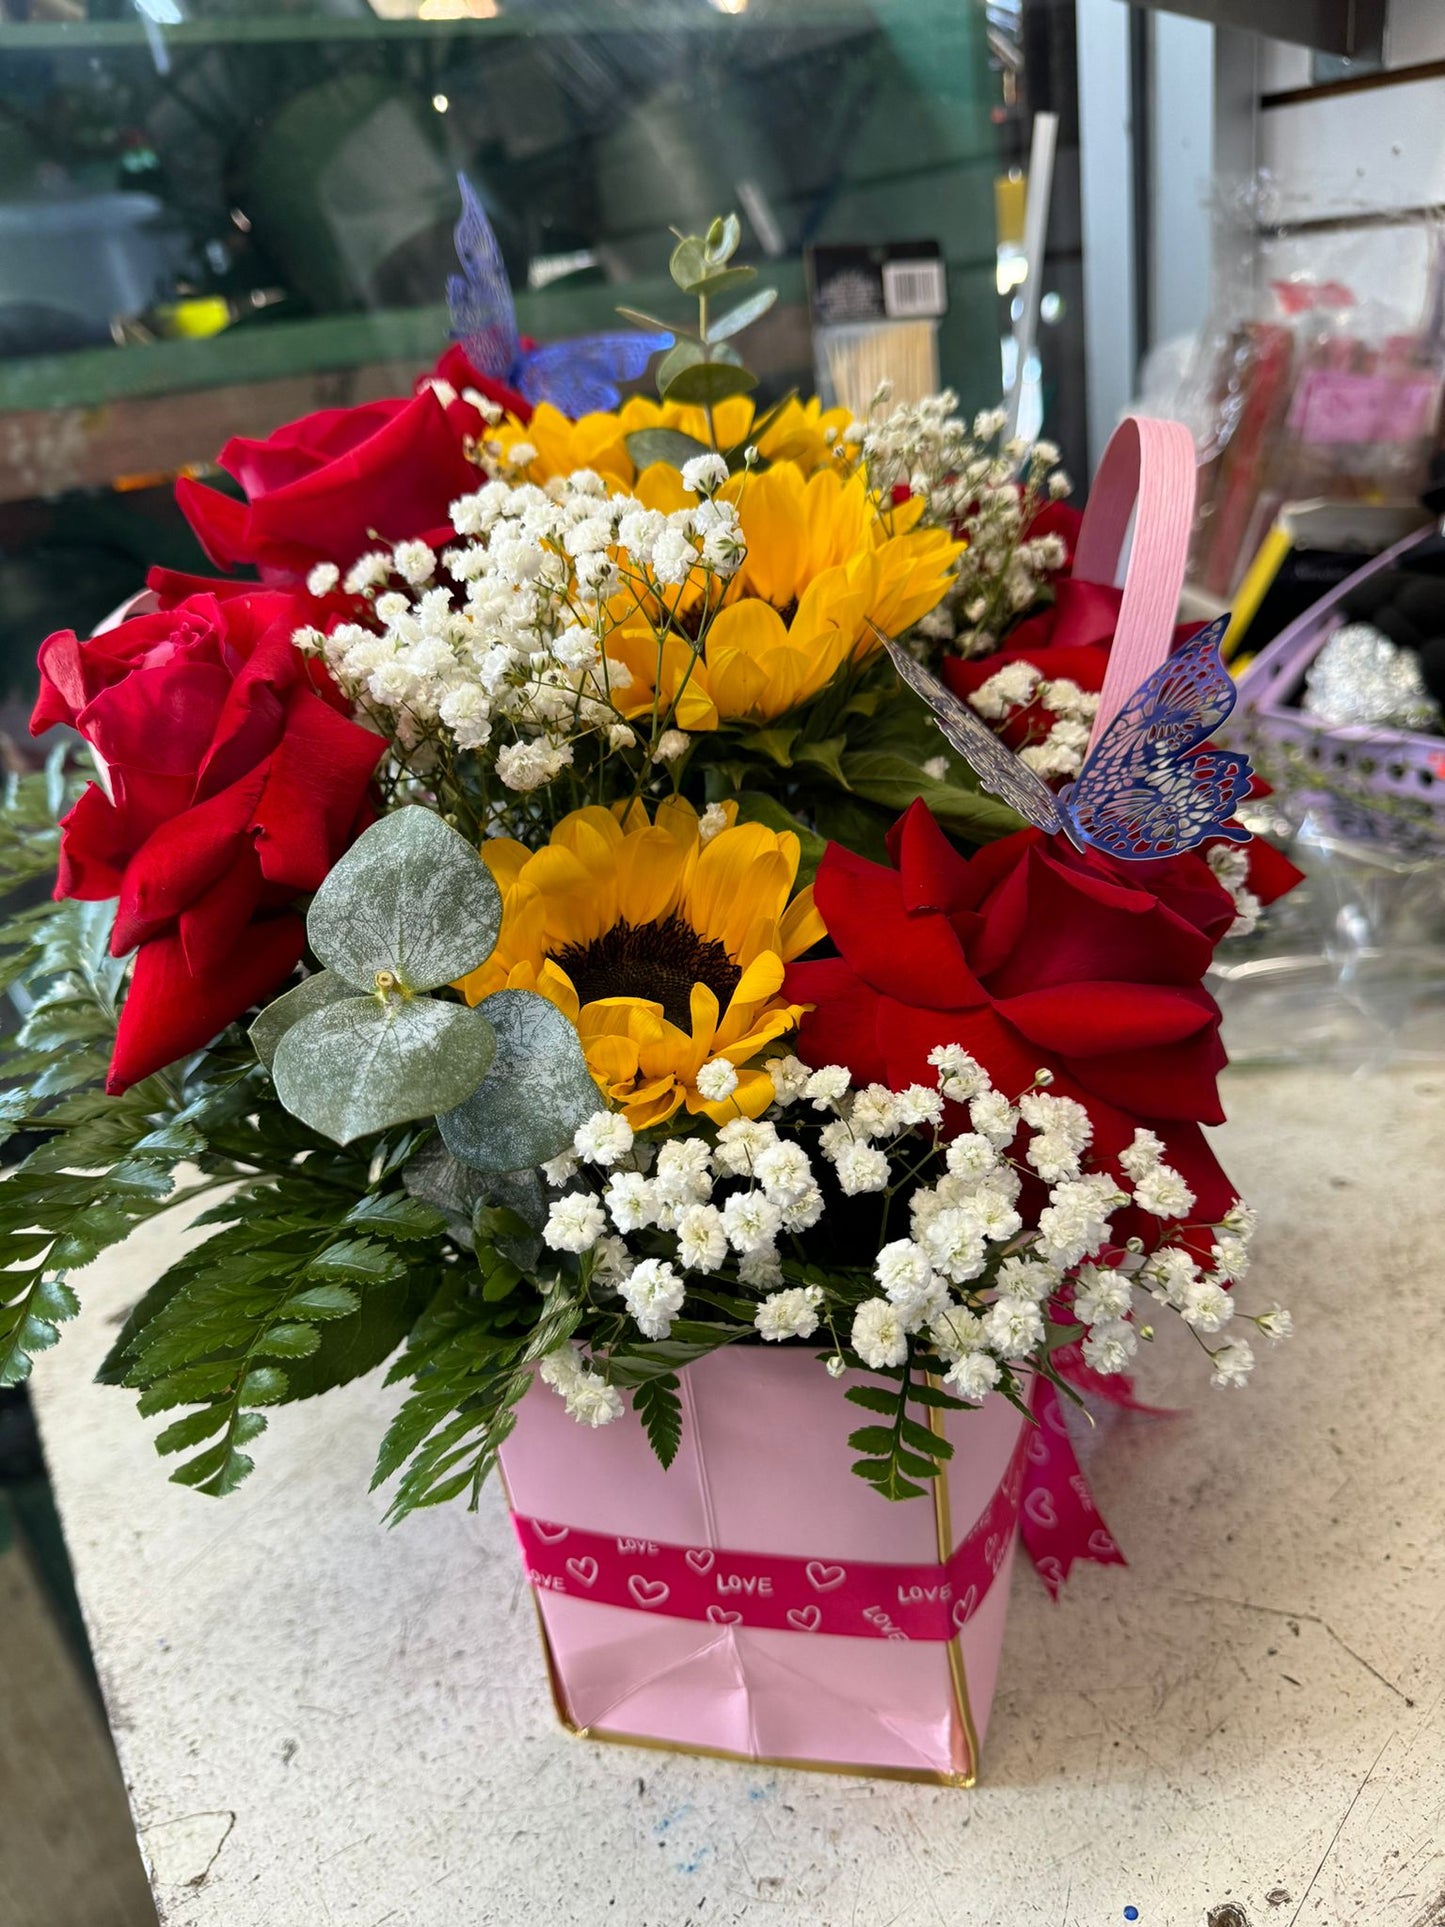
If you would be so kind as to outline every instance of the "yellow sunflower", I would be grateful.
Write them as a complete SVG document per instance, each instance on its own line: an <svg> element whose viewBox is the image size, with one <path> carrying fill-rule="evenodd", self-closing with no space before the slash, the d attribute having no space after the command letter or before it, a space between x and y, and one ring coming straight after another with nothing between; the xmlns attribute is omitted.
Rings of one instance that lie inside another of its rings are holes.
<svg viewBox="0 0 1445 1927"><path fill-rule="evenodd" d="M620 488L630 487L638 474L626 448L626 437L637 430L662 427L674 429L708 445L709 425L703 408L632 396L616 412L594 412L572 421L547 402L538 405L526 426L508 415L489 435L508 453L521 444L536 451L525 469L526 479L538 484L589 467ZM803 402L791 397L756 441L763 463L789 463L805 474L836 463L836 449L853 416L844 408L825 410L816 398ZM744 443L757 415L751 397L731 397L714 407L713 422L719 446L726 450Z"/></svg>
<svg viewBox="0 0 1445 1927"><path fill-rule="evenodd" d="M653 631L637 622L609 635L605 652L628 670L631 679L618 704L629 717L677 705L673 720L685 730L709 730L728 720L770 721L820 692L847 660L863 660L879 646L871 624L892 636L900 633L943 599L960 545L943 531L916 528L924 503L914 500L893 509L885 525L860 471L847 479L825 468L807 478L789 461L764 472L734 479L722 493L736 502L747 547L747 558L708 628L700 660L682 638L669 637L660 653ZM654 469L639 482L639 493L669 492Z"/></svg>
<svg viewBox="0 0 1445 1927"><path fill-rule="evenodd" d="M676 797L660 805L652 822L641 805L575 810L555 825L548 845L536 852L509 838L487 839L481 852L503 895L503 919L498 945L487 962L458 985L472 1005L503 987L530 989L550 999L577 1025L594 1079L636 1130L663 1122L683 1105L720 1123L738 1115L758 1116L772 1098L771 1079L751 1062L767 1044L793 1028L804 1010L781 996L785 964L825 934L808 887L789 901L800 857L797 837L736 821L736 804L724 804L725 826L708 838L693 806ZM702 1098L695 1081L702 1065L721 1056L739 1071L736 1093L720 1103Z"/></svg>
<svg viewBox="0 0 1445 1927"><path fill-rule="evenodd" d="M509 454L520 445L534 449L534 456L525 469L526 478L539 485L582 469L592 469L620 490L631 486L635 472L624 442L628 431L615 413L588 413L574 422L547 402L540 403L525 426L509 415L487 436Z"/></svg>
<svg viewBox="0 0 1445 1927"><path fill-rule="evenodd" d="M804 402L791 396L754 441L763 464L790 463L807 476L820 467L836 467L845 432L855 418L847 408L824 409L817 397ZM675 429L704 444L709 444L709 424L706 411L700 407L634 397L624 404L618 418L625 434L641 428L662 427ZM714 406L712 426L719 447L725 451L746 444L758 415L751 396L732 397Z"/></svg>

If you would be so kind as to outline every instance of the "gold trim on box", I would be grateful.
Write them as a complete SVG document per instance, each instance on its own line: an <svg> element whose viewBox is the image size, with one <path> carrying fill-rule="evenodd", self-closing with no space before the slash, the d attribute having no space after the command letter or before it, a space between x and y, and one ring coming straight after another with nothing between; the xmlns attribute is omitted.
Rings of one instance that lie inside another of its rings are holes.
<svg viewBox="0 0 1445 1927"><path fill-rule="evenodd" d="M575 1737L602 1743L782 1769L792 1769L849 1777L876 1778L968 1790L976 1786L980 1751L967 1687L966 1670L958 1634L945 1643L953 1701L968 1758L967 1768L955 1771L758 1755L682 1741L649 1737L578 1724L571 1715L536 1588L525 1581L536 1621L555 1715L562 1728ZM953 1551L946 1469L932 1481L939 1564L945 1564ZM509 1511L515 1510L504 1470L497 1468ZM930 1429L941 1430L943 1416L936 1408L928 1407Z"/></svg>
<svg viewBox="0 0 1445 1927"><path fill-rule="evenodd" d="M555 1715L562 1728L576 1738L601 1743L781 1769L793 1769L849 1777L878 1778L970 1790L977 1783L973 1772L946 1772L933 1769L814 1760L793 1756L758 1755L678 1740L650 1737L576 1723L570 1712L536 1591L530 1587ZM968 1705L965 1686L963 1704ZM971 1721L965 1727L971 1736Z"/></svg>
<svg viewBox="0 0 1445 1927"><path fill-rule="evenodd" d="M964 1775L954 1783L970 1786L975 1784L980 1762L980 1749L967 1685L966 1668L961 1646L961 1631L956 1631L946 1646L953 1697L968 1757ZM954 1545L949 1498L947 1465L943 1464L932 1482L938 1560L940 1565L946 1565L953 1555ZM937 1436L945 1436L943 1411L931 1405L926 1408L929 1427ZM929 1383L936 1386L939 1380L930 1376Z"/></svg>

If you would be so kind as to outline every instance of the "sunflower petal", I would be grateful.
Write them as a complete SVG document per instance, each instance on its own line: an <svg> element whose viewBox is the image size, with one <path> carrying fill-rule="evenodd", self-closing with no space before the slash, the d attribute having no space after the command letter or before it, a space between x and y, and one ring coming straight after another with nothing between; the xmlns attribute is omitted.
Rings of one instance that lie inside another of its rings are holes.
<svg viewBox="0 0 1445 1927"><path fill-rule="evenodd" d="M785 911L780 924L781 954L788 962L800 955L827 936L826 926L814 903L813 888L810 883L796 896Z"/></svg>
<svg viewBox="0 0 1445 1927"><path fill-rule="evenodd" d="M650 827L621 839L616 856L616 916L634 925L647 924L673 913L683 888L687 853L665 827Z"/></svg>

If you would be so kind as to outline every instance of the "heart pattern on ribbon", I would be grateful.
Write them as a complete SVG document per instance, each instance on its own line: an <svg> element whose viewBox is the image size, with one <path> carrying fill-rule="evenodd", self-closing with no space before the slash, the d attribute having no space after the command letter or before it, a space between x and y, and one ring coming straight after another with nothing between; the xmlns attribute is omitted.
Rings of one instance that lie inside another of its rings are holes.
<svg viewBox="0 0 1445 1927"><path fill-rule="evenodd" d="M639 1607L646 1609L661 1606L669 1599L671 1589L664 1580L650 1580L640 1574L630 1574L627 1581L628 1590Z"/></svg>
<svg viewBox="0 0 1445 1927"><path fill-rule="evenodd" d="M987 1505L945 1562L912 1564L831 1560L803 1552L795 1555L659 1543L645 1533L626 1539L512 1515L530 1581L544 1598L559 1592L597 1603L728 1627L838 1636L947 1641L968 1625L1007 1564L1018 1528L1049 1592L1056 1594L1074 1560L1124 1563L1101 1518L1072 1448L1054 1386L1036 1379L1032 1403L1036 1424L1021 1429L1011 1457ZM646 1555L647 1571L635 1570L637 1554Z"/></svg>
<svg viewBox="0 0 1445 1927"><path fill-rule="evenodd" d="M1056 1597L1072 1565L1080 1559L1103 1564L1125 1564L1112 1535L1105 1528L1073 1449L1059 1397L1053 1385L1039 1379L1034 1388L1033 1409L1038 1421L1028 1448L1028 1487L1023 1500L1021 1524L1025 1546L1047 1590Z"/></svg>
<svg viewBox="0 0 1445 1927"><path fill-rule="evenodd" d="M1026 1518L1039 1528L1051 1529L1057 1526L1058 1520L1052 1493L1045 1487L1036 1487L1027 1494L1024 1501L1024 1513Z"/></svg>

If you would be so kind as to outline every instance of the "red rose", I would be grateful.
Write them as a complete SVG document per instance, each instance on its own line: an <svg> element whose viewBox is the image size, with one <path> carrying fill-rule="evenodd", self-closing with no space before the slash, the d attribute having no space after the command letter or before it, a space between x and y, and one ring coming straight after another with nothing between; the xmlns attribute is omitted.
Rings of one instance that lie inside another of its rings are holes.
<svg viewBox="0 0 1445 1927"><path fill-rule="evenodd" d="M965 700L1005 664L1021 660L1030 664L1047 680L1069 680L1088 693L1101 691L1119 613L1122 590L1063 575L1054 579L1054 602L1015 625L1000 648L988 657L965 659L945 656L941 672L948 687ZM1042 703L1036 702L1024 710L1015 710L996 726L996 732L1016 750L1047 735L1055 718ZM1176 644L1194 633L1200 625L1191 623L1176 630Z"/></svg>
<svg viewBox="0 0 1445 1927"><path fill-rule="evenodd" d="M934 1083L928 1055L938 1044L959 1043L987 1069L996 1087L1012 1097L1029 1088L1041 1066L1054 1072L1053 1093L1082 1102L1093 1120L1095 1156L1115 1170L1138 1125L1155 1130L1196 1195L1195 1219L1218 1222L1236 1195L1206 1143L1199 1125L1223 1120L1215 1080L1225 1061L1217 1006L1201 986L1216 940L1231 919L1230 901L1199 859L1192 874L1168 865L1169 901L1133 872L1147 867L1117 864L1026 829L964 858L954 849L922 803L915 803L890 834L891 870L830 844L817 874L814 897L840 956L789 967L786 995L813 1007L802 1023L799 1052L809 1064L844 1063L859 1081ZM1159 1222L1133 1213L1124 1231L1158 1236Z"/></svg>
<svg viewBox="0 0 1445 1927"><path fill-rule="evenodd" d="M349 719L332 685L293 647L291 632L305 618L305 602L279 592L257 591L225 600L199 594L170 611L134 617L86 642L69 630L51 635L40 649L41 689L30 727L36 735L57 722L72 725L94 747L106 785L90 784L64 821L57 898L120 899L111 951L138 950L106 1087L115 1093L210 1041L228 1022L281 985L301 955L306 931L294 899L315 889L369 818L368 785L385 742Z"/></svg>
<svg viewBox="0 0 1445 1927"><path fill-rule="evenodd" d="M521 396L478 375L459 348L451 349L411 399L385 399L348 408L321 411L282 426L264 440L235 437L220 452L218 463L244 487L244 503L186 477L177 483L177 500L211 559L222 569L254 564L269 576L303 577L317 562L330 561L344 570L379 539L389 542L424 536L447 525L449 503L476 488L482 478L464 448L484 428L480 412L459 397L462 387L473 388L527 419L531 413ZM432 384L438 380L458 392L445 404Z"/></svg>

